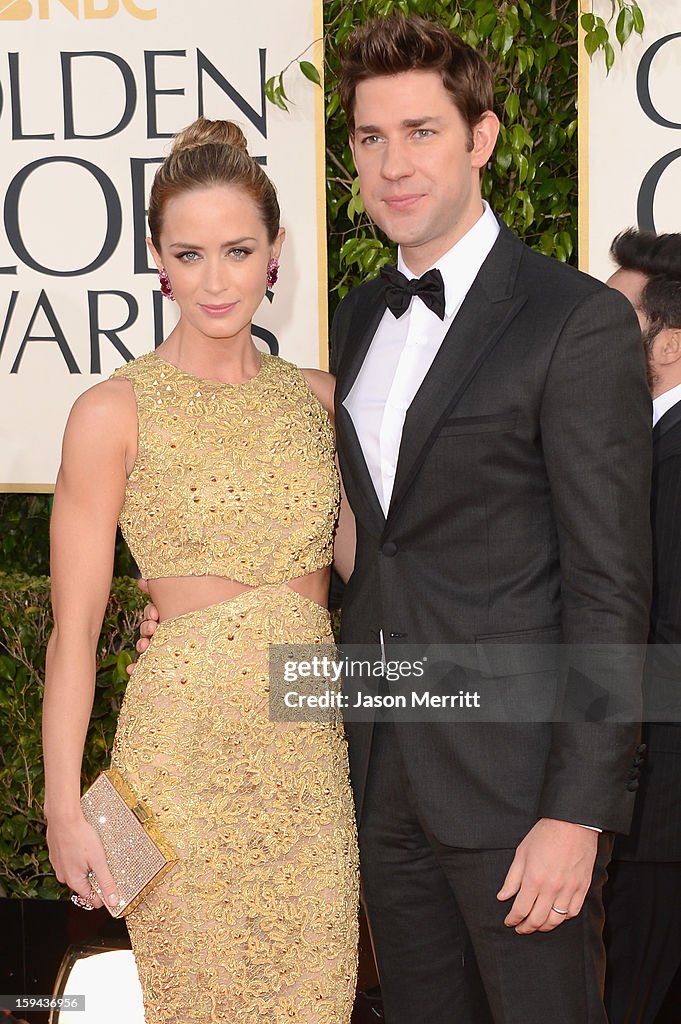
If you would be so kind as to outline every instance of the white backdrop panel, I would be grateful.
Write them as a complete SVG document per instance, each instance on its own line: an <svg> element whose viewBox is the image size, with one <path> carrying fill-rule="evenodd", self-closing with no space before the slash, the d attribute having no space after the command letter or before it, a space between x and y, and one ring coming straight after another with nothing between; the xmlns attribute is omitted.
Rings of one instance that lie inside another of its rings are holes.
<svg viewBox="0 0 681 1024"><path fill-rule="evenodd" d="M588 116L588 129L579 136L582 145L580 185L581 218L580 253L582 267L598 278L606 279L614 269L607 254L613 238L619 231L631 226L665 232L681 232L681 16L681 0L649 0L641 5L647 20L643 37L632 36L621 51L617 43L615 65L607 78L601 54L590 63L580 52L582 64L580 117ZM610 0L595 0L594 11L607 19L611 10Z"/></svg>

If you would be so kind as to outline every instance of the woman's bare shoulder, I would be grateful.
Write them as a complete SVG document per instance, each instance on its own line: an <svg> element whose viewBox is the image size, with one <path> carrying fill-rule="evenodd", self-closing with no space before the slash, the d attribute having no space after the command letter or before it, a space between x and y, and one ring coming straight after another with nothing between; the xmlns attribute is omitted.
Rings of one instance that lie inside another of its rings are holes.
<svg viewBox="0 0 681 1024"><path fill-rule="evenodd" d="M132 384L124 378L113 378L97 383L82 393L75 401L69 417L69 422L92 427L107 425L115 426L122 418L134 421L136 417L136 403Z"/></svg>
<svg viewBox="0 0 681 1024"><path fill-rule="evenodd" d="M62 451L62 464L71 462L73 458L96 456L99 461L110 456L115 459L122 455L128 472L134 463L137 447L137 410L134 392L130 382L122 378L104 380L90 387L77 398L70 412L65 430Z"/></svg>
<svg viewBox="0 0 681 1024"><path fill-rule="evenodd" d="M334 407L335 376L325 371L313 368L301 368L301 372L309 386L329 415L333 417Z"/></svg>

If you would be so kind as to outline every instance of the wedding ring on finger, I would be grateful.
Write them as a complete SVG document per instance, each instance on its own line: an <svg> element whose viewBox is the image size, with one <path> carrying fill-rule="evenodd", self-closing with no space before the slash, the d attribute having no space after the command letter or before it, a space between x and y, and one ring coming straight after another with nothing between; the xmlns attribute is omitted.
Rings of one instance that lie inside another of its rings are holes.
<svg viewBox="0 0 681 1024"><path fill-rule="evenodd" d="M565 910L558 908L553 905L552 904L551 910L559 915L564 917L568 915L569 911L570 910Z"/></svg>

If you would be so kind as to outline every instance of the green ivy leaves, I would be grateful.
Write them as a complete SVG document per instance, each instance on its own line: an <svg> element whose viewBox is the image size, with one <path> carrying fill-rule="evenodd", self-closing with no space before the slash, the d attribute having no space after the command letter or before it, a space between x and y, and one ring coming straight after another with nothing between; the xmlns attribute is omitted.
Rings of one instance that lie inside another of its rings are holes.
<svg viewBox="0 0 681 1024"><path fill-rule="evenodd" d="M314 64L305 60L301 60L299 63L300 70L307 79L317 85L321 85L321 80L319 72Z"/></svg>
<svg viewBox="0 0 681 1024"><path fill-rule="evenodd" d="M288 111L288 98L285 93L283 81L283 72L276 76L272 77L267 80L265 84L265 94L268 100L284 111Z"/></svg>
<svg viewBox="0 0 681 1024"><path fill-rule="evenodd" d="M580 23L585 33L584 40L584 46L591 59L598 50L603 51L606 68L608 75L615 61L615 52L611 42L608 26L603 18L589 11L581 16ZM633 33L642 34L645 22L643 13L636 0L611 0L611 22L617 12L615 24L615 36L621 48Z"/></svg>
<svg viewBox="0 0 681 1024"><path fill-rule="evenodd" d="M314 64L307 60L303 59L301 54L287 65L282 72L267 79L264 89L267 99L282 110L288 111L288 104L292 102L286 94L284 84L284 75L295 64L305 78L317 86L321 86L321 79L320 72Z"/></svg>

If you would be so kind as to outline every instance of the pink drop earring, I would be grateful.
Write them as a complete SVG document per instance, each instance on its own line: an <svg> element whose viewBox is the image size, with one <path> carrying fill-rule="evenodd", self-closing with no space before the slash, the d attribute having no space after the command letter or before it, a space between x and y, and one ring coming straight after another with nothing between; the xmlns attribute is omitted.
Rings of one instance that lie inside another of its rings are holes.
<svg viewBox="0 0 681 1024"><path fill-rule="evenodd" d="M173 301L175 297L169 277L164 267L159 268L160 289L163 296L169 300Z"/></svg>
<svg viewBox="0 0 681 1024"><path fill-rule="evenodd" d="M277 282L279 269L279 261L275 258L271 258L268 263L267 268L267 285L268 289L272 289Z"/></svg>

